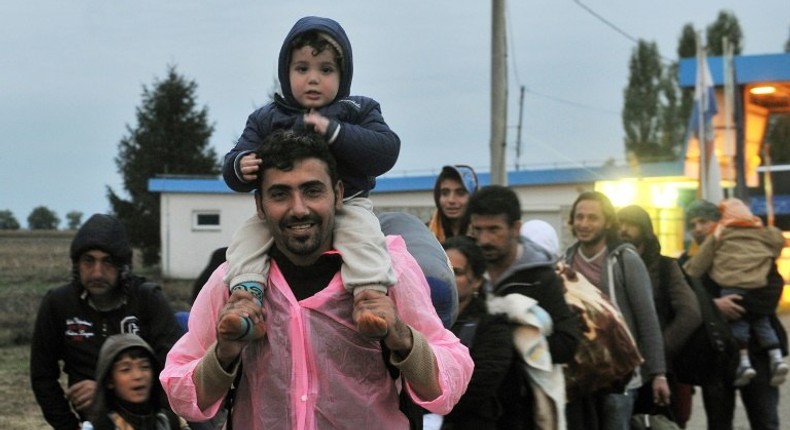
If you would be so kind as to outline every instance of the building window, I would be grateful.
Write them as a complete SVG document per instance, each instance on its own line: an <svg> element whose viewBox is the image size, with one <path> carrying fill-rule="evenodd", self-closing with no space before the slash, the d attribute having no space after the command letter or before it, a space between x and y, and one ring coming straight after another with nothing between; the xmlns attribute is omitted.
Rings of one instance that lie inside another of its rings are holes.
<svg viewBox="0 0 790 430"><path fill-rule="evenodd" d="M194 230L220 230L220 213L216 211L195 211L193 213L192 226Z"/></svg>

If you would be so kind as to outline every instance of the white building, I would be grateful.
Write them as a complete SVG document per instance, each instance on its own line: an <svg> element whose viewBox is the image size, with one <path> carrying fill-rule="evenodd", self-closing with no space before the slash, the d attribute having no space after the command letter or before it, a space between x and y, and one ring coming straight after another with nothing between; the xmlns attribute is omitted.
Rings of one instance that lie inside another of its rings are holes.
<svg viewBox="0 0 790 430"><path fill-rule="evenodd" d="M160 193L161 211L162 275L171 278L192 279L200 273L215 249L229 244L233 234L243 221L255 213L253 193L237 193L230 190L221 178L168 178L151 178L148 185L149 191ZM600 188L610 181L634 175L629 168L612 166L567 169L524 170L509 173L508 182L520 198L524 219L541 219L553 225L560 235L561 244L568 245L573 240L567 226L568 215L572 204L579 193ZM427 222L434 210L433 189L436 175L379 178L371 197L378 212L393 211L404 211L412 213ZM682 162L641 166L641 185L667 180L668 175L685 182L689 179L676 177L683 174ZM480 186L489 185L489 174L479 173ZM606 192L614 201L618 192Z"/></svg>

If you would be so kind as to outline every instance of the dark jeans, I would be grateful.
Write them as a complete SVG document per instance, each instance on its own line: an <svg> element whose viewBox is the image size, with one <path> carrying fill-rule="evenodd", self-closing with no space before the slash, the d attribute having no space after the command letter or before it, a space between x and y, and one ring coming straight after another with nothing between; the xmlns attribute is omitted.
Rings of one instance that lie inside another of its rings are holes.
<svg viewBox="0 0 790 430"><path fill-rule="evenodd" d="M779 391L777 387L769 386L771 370L769 357L764 352L757 354L750 354L752 364L758 375L747 385L740 388L742 401L752 430L780 430L778 413ZM735 388L728 384L723 383L701 386L708 425L708 430L732 430L735 405Z"/></svg>
<svg viewBox="0 0 790 430"><path fill-rule="evenodd" d="M568 430L624 430L630 429L630 421L638 391L635 388L624 393L610 394L598 394L580 398L566 403L566 417Z"/></svg>

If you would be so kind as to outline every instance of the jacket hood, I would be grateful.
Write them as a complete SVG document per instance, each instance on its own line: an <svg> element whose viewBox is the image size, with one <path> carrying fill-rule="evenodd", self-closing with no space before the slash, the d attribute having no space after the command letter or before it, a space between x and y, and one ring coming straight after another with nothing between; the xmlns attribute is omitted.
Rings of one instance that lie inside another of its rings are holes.
<svg viewBox="0 0 790 430"><path fill-rule="evenodd" d="M497 281L496 285L493 285L493 290L496 291L503 285L502 283L515 273L522 270L540 267L549 267L554 268L559 261L559 257L551 255L550 251L545 249L531 240L520 236L519 241L520 255L517 259L506 271L502 273Z"/></svg>
<svg viewBox="0 0 790 430"><path fill-rule="evenodd" d="M158 369L160 367L152 348L142 338L137 335L129 333L125 333L110 336L103 344L100 351L96 369L95 381L101 385L119 354L131 348L141 348L147 351L154 367Z"/></svg>
<svg viewBox="0 0 790 430"><path fill-rule="evenodd" d="M308 16L300 19L296 22L284 40L279 54L278 67L278 75L284 99L291 105L298 106L291 89L289 75L289 66L291 54L291 44L298 35L310 31L318 31L327 35L340 46L342 53L340 86L337 95L333 102L349 96L353 72L353 62L351 44L342 26L332 19L312 16Z"/></svg>
<svg viewBox="0 0 790 430"><path fill-rule="evenodd" d="M76 264L81 255L86 251L95 250L100 250L109 254L117 265L131 265L132 259L132 249L128 240L125 229L119 220L113 216L102 214L94 214L80 227L71 243L70 252L70 256L73 264Z"/></svg>
<svg viewBox="0 0 790 430"><path fill-rule="evenodd" d="M446 179L453 179L461 183L466 189L470 196L474 194L479 189L479 184L477 176L472 167L465 165L444 165L435 182L433 191L435 204L437 208L439 207L440 187L440 183Z"/></svg>

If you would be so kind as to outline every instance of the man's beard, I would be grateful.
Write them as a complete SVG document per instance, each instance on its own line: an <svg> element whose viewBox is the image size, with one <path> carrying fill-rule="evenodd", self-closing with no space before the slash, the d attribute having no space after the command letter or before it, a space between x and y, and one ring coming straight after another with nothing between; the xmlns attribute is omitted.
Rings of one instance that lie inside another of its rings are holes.
<svg viewBox="0 0 790 430"><path fill-rule="evenodd" d="M482 250L484 258L486 262L492 264L502 262L505 258L505 253L501 252L501 250L493 246L481 246L480 249Z"/></svg>
<svg viewBox="0 0 790 430"><path fill-rule="evenodd" d="M594 245L598 244L602 241L605 241L608 234L608 229L599 229L591 238L581 241L585 245Z"/></svg>
<svg viewBox="0 0 790 430"><path fill-rule="evenodd" d="M621 235L621 239L624 241L629 243L633 245L637 248L640 248L644 243L644 239L642 236L632 237L628 235Z"/></svg>
<svg viewBox="0 0 790 430"><path fill-rule="evenodd" d="M322 242L324 230L322 221L319 217L310 215L301 219L291 218L280 222L279 228L283 244L287 251L295 255L304 256L310 255L320 248ZM311 223L316 231L307 236L294 237L293 235L286 233L289 231L288 226L302 223Z"/></svg>

